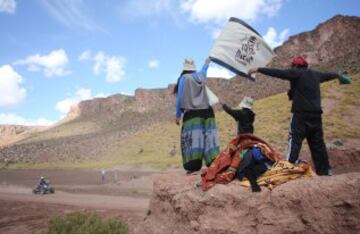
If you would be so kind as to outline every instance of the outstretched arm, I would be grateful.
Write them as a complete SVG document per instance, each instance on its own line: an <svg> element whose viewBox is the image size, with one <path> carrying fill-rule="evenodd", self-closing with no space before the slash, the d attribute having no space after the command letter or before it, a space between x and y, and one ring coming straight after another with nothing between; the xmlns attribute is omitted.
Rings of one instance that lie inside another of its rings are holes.
<svg viewBox="0 0 360 234"><path fill-rule="evenodd" d="M265 75L271 76L273 77L282 79L287 80L292 80L297 79L298 75L295 69L287 69L283 70L279 69L267 68L262 67L260 68L254 68L249 70L248 74L250 75L254 73L259 72Z"/></svg>
<svg viewBox="0 0 360 234"><path fill-rule="evenodd" d="M335 73L326 73L320 72L318 73L319 75L321 84L323 82L324 82L332 80L339 78L340 78L339 74Z"/></svg>

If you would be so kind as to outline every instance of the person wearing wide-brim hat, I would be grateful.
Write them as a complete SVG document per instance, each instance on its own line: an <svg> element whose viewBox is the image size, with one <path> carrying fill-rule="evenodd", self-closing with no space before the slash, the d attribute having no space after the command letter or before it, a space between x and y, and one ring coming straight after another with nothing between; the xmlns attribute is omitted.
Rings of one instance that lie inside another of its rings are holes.
<svg viewBox="0 0 360 234"><path fill-rule="evenodd" d="M237 131L237 135L241 134L250 133L254 133L254 128L253 124L255 119L255 114L252 109L253 109L253 106L254 100L250 97L245 96L242 100L238 107L241 109L234 109L230 108L227 104L222 103L223 110L234 118L238 125Z"/></svg>
<svg viewBox="0 0 360 234"><path fill-rule="evenodd" d="M329 81L338 78L341 84L347 84L351 81L347 75L335 73L325 73L313 70L308 68L308 63L305 58L301 56L297 56L292 60L290 69L256 68L249 69L248 75L259 72L265 75L290 81L290 87L289 98L292 102L290 124L288 140L288 147L287 160L291 163L297 163L303 140L306 138L310 149L316 172L319 175L332 175L332 173L323 136L322 117L320 86L321 82Z"/></svg>
<svg viewBox="0 0 360 234"><path fill-rule="evenodd" d="M220 150L218 136L218 130L216 124L214 112L209 102L209 99L206 90L206 78L210 60L211 59L207 58L201 70L197 73L194 61L189 58L184 60L183 68L180 76L174 89L174 94L176 94L176 124L179 125L182 118L181 139L181 149L183 165L184 169L190 174L201 169L203 160L208 167L219 153Z"/></svg>

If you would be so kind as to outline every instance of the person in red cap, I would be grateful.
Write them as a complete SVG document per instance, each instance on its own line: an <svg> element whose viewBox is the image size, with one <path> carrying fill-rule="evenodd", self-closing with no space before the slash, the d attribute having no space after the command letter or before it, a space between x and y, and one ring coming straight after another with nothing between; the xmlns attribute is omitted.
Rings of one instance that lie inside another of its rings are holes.
<svg viewBox="0 0 360 234"><path fill-rule="evenodd" d="M324 142L322 122L322 114L320 88L320 83L342 77L336 73L325 73L309 69L308 68L308 63L302 56L298 56L293 59L290 69L254 68L249 70L248 74L250 75L257 72L270 76L290 81L290 89L288 93L289 97L292 102L288 144L287 160L292 163L298 163L299 155L304 138L306 138L309 145L316 172L319 175L332 175L325 143Z"/></svg>

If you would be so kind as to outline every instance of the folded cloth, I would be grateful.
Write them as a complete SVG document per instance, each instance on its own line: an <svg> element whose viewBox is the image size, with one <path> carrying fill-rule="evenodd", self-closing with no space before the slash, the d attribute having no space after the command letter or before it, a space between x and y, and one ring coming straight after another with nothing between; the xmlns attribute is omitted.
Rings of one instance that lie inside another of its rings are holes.
<svg viewBox="0 0 360 234"><path fill-rule="evenodd" d="M295 179L305 177L311 177L315 175L311 167L307 162L303 161L298 164L293 164L285 160L281 160L273 164L273 166L262 175L258 178L256 182L261 186L265 186L271 189L280 184L282 184ZM245 179L241 181L241 185L246 187L250 187L251 183Z"/></svg>

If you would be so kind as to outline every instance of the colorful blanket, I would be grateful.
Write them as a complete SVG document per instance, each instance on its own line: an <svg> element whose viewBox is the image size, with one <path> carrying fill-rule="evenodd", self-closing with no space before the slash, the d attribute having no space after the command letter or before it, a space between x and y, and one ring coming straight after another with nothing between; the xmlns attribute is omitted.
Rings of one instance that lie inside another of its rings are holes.
<svg viewBox="0 0 360 234"><path fill-rule="evenodd" d="M202 190L205 191L211 187L218 183L226 184L232 181L235 177L236 171L239 167L241 159L242 152L253 147L257 147L261 149L262 154L270 160L274 162L280 160L279 154L266 142L260 138L252 134L241 134L231 140L229 145L227 149L221 152L206 171L202 173L201 177L202 181Z"/></svg>

